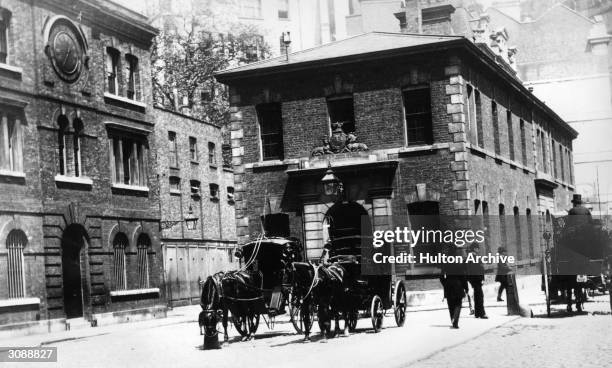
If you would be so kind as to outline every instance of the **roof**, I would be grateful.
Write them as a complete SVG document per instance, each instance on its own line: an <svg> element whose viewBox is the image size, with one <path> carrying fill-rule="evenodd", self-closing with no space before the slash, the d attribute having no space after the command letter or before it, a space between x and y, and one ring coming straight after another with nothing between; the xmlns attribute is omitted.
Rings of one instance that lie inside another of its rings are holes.
<svg viewBox="0 0 612 368"><path fill-rule="evenodd" d="M308 49L289 54L289 62L285 55L224 70L217 73L217 76L228 76L238 74L249 71L273 69L277 67L282 67L313 63L313 62L338 58L346 58L352 56L409 48L422 45L437 44L464 38L460 36L428 35L400 33L378 32L371 32L354 36Z"/></svg>
<svg viewBox="0 0 612 368"><path fill-rule="evenodd" d="M507 70L507 66L501 63L490 49L484 50L463 36L455 36L381 32L369 32L309 49L289 54L289 61L283 56L228 69L215 73L215 77L222 83L230 84L232 80L254 77L261 77L272 74L323 67L383 59L396 56L436 51L454 48L462 48L470 53L490 68L524 96L530 99L536 106L547 114L574 137L579 133L561 118L550 108L529 91L516 77Z"/></svg>

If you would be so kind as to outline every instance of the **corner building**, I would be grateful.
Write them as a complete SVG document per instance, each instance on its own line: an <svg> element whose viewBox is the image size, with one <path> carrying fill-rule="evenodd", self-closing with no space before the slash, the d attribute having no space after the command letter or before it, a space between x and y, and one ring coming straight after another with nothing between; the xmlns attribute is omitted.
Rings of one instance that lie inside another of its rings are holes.
<svg viewBox="0 0 612 368"><path fill-rule="evenodd" d="M504 243L512 254L520 254L519 267L537 268L541 252L537 226L528 226L515 218L525 241L510 245L504 237L506 226L514 226L503 219L513 215L535 216L570 208L569 197L573 191L572 144L577 132L524 87L508 64L484 45L477 45L463 37L398 33L372 32L289 55L288 61L282 57L227 70L216 77L230 87L232 115L232 140L238 241L243 242L260 230L260 215L281 212L288 219L290 235L302 239L309 259L317 259L326 240L334 236L360 234L359 214L367 214L374 230L416 225L416 215L478 215L490 222L487 248L494 252ZM344 186L344 197L340 202L323 194L321 180L329 163ZM397 265L394 270L398 276L414 280L408 287L415 289L429 287L417 280L428 272L416 265ZM551 149L552 137L563 146L561 151ZM344 122L340 131L333 122Z"/></svg>
<svg viewBox="0 0 612 368"><path fill-rule="evenodd" d="M81 324L100 324L166 315L160 232L160 206L154 159L155 138L150 77L149 48L157 30L148 25L144 17L109 1L73 1L69 7L63 1L43 0L34 2L7 0L0 2L0 112L2 116L0 174L0 324L9 329L29 332L58 329Z"/></svg>

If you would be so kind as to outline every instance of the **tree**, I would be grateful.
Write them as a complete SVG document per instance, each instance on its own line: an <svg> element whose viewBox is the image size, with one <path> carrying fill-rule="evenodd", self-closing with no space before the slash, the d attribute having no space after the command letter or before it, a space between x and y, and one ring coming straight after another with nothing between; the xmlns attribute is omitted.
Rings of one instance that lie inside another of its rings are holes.
<svg viewBox="0 0 612 368"><path fill-rule="evenodd" d="M177 31L176 27L165 27L158 36L152 47L152 72L153 92L155 103L171 110L180 110L184 107L189 108L192 116L222 126L226 124L229 111L228 93L225 86L215 80L214 73L232 66L236 66L269 57L269 47L263 42L263 38L254 26L239 24L232 25L233 34L208 31L194 16L184 32Z"/></svg>

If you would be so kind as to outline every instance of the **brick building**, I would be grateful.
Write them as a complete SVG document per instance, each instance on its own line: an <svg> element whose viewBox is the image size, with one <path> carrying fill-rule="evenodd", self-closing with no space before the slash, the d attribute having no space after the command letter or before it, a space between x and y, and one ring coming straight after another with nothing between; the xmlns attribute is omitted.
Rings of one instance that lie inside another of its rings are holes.
<svg viewBox="0 0 612 368"><path fill-rule="evenodd" d="M162 252L160 241L160 209L159 190L154 170L155 133L150 80L149 48L156 33L143 16L108 1L72 1L68 7L65 2L50 0L35 1L1 0L0 5L0 112L1 116L0 230L0 324L10 329L41 330L65 328L65 324L96 323L165 315L165 301Z"/></svg>
<svg viewBox="0 0 612 368"><path fill-rule="evenodd" d="M164 254L168 299L173 305L199 302L200 292L199 281L216 272L238 268L233 256L236 244L234 206L233 169L225 164L222 156L222 139L220 127L182 114L155 108L155 139L157 143L157 171L160 189L161 217L163 224L161 238ZM185 221L196 218L197 222Z"/></svg>
<svg viewBox="0 0 612 368"><path fill-rule="evenodd" d="M507 63L488 48L477 45L463 37L398 33L372 32L289 55L289 61L279 58L227 70L216 77L230 87L232 110L232 139L238 240L242 242L260 230L260 214L265 213L284 213L288 218L291 235L303 239L309 259L317 258L326 239L332 236L359 233L359 214L367 214L374 230L411 225L412 216L427 214L456 215L479 215L492 222L489 247L493 252L503 243L514 254L520 254L520 267L536 267L540 253L537 229L524 225L520 230L529 241L519 242L521 249L504 241L502 218L493 215L529 216L569 207L569 198L573 190L572 143L577 133L555 113L525 88ZM344 198L340 202L322 193L321 180L329 163L344 185ZM423 271L411 265L396 268L396 272L407 277L418 276ZM343 121L341 129L333 123ZM422 287L413 282L411 288Z"/></svg>

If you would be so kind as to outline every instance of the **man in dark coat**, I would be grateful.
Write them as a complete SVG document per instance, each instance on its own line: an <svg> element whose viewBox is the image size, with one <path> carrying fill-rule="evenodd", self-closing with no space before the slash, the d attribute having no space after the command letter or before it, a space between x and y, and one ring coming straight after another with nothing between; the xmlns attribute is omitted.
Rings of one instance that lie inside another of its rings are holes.
<svg viewBox="0 0 612 368"><path fill-rule="evenodd" d="M497 273L495 281L500 283L498 291L497 301L504 301L501 296L504 290L507 290L508 286L508 275L511 271L510 267L504 262L500 261L497 266ZM506 256L507 254L506 247L498 247L498 254Z"/></svg>
<svg viewBox="0 0 612 368"><path fill-rule="evenodd" d="M475 317L477 318L488 319L484 307L484 296L482 288L484 281L484 276L485 270L482 263L469 263L467 267L468 273L467 278L474 291L474 301ZM480 248L478 243L472 243L469 249L469 252L476 256L480 254Z"/></svg>
<svg viewBox="0 0 612 368"><path fill-rule="evenodd" d="M442 272L440 279L444 289L444 297L446 298L452 325L451 328L458 329L459 318L461 313L462 301L468 291L467 273L464 263L455 262L457 263L446 263L442 264ZM462 256L465 261L465 258L458 248L453 246L448 253L449 256Z"/></svg>

